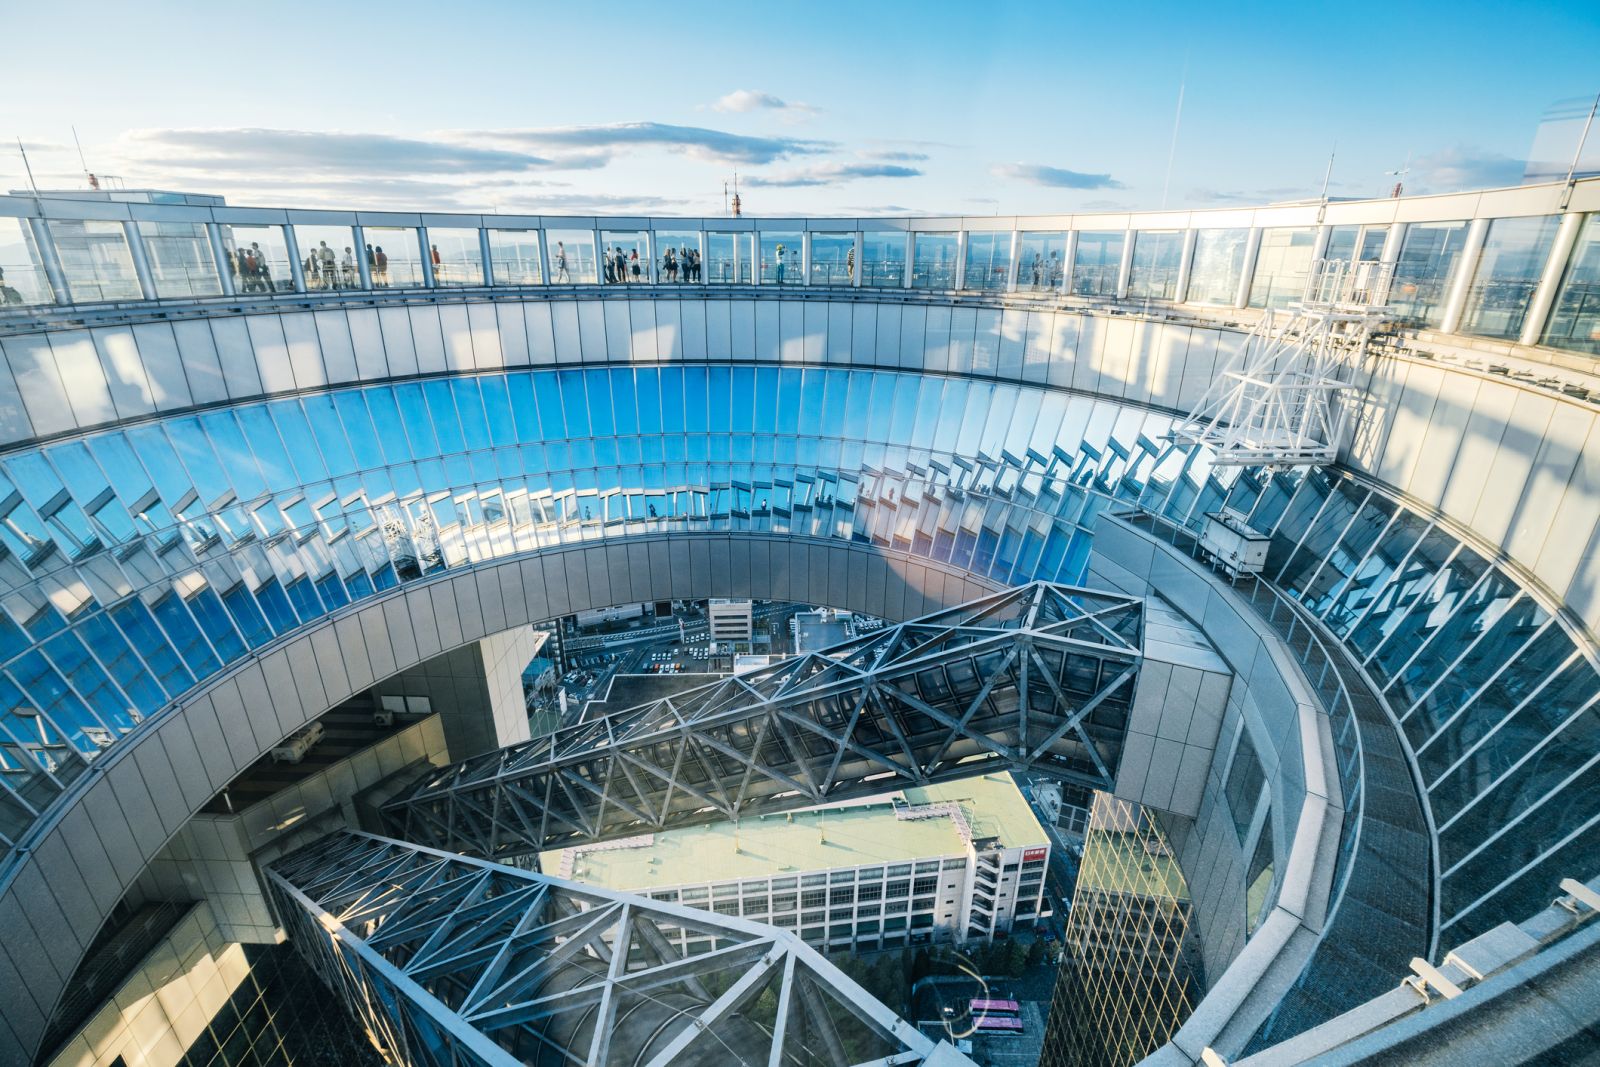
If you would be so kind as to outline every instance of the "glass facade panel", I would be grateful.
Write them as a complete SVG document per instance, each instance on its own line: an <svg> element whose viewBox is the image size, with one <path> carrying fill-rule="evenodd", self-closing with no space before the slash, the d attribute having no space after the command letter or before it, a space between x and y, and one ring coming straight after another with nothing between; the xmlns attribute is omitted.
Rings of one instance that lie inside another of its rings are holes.
<svg viewBox="0 0 1600 1067"><path fill-rule="evenodd" d="M1520 334L1531 296L1538 283L1553 243L1558 221L1553 215L1521 218L1496 219L1490 225L1470 283L1460 331L1486 337L1515 340Z"/></svg>
<svg viewBox="0 0 1600 1067"><path fill-rule="evenodd" d="M349 227L310 225L297 225L294 231L307 291L328 291L359 288L360 280L354 249L353 229ZM375 227L365 231L369 240L374 239ZM386 285L375 276L374 285ZM411 230L412 244L415 249L415 233Z"/></svg>
<svg viewBox="0 0 1600 1067"><path fill-rule="evenodd" d="M1198 230L1186 298L1187 303L1230 306L1236 304L1248 238L1248 230L1242 229Z"/></svg>
<svg viewBox="0 0 1600 1067"><path fill-rule="evenodd" d="M816 285L845 287L853 284L855 268L855 234L814 232L810 234L811 248L810 266L811 270L810 284Z"/></svg>
<svg viewBox="0 0 1600 1067"><path fill-rule="evenodd" d="M1467 222L1445 222L1441 223L1413 223L1407 227L1396 264L1389 303L1403 323L1415 326L1437 326L1442 316L1447 287L1468 230Z"/></svg>
<svg viewBox="0 0 1600 1067"><path fill-rule="evenodd" d="M883 287L896 288L903 287L905 278L907 235L904 231L865 231L863 235L863 268L862 285L869 287Z"/></svg>
<svg viewBox="0 0 1600 1067"><path fill-rule="evenodd" d="M549 266L550 284L596 284L598 275L593 231L569 229L551 229L544 232Z"/></svg>
<svg viewBox="0 0 1600 1067"><path fill-rule="evenodd" d="M415 227L398 227L365 226L363 232L365 243L372 246L371 268L373 285L379 288L391 287L408 288L422 287L426 284L419 233ZM352 284L359 285L359 272L353 260L347 265L342 251L339 256L339 280L343 283L347 277L355 278Z"/></svg>
<svg viewBox="0 0 1600 1067"><path fill-rule="evenodd" d="M1263 232L1250 291L1248 306L1255 308L1281 308L1302 299L1309 274L1316 238L1316 230L1308 229L1268 229Z"/></svg>
<svg viewBox="0 0 1600 1067"><path fill-rule="evenodd" d="M1057 291L1062 284L1067 235L1063 232L1022 232L1019 239L1019 261L1017 287L1019 291Z"/></svg>
<svg viewBox="0 0 1600 1067"><path fill-rule="evenodd" d="M797 231L763 231L758 234L759 244L760 266L758 283L765 285L798 285L803 283L802 264L803 234Z"/></svg>
<svg viewBox="0 0 1600 1067"><path fill-rule="evenodd" d="M1083 231L1078 233L1071 278L1071 291L1074 295L1097 297L1115 297L1126 236L1125 231Z"/></svg>
<svg viewBox="0 0 1600 1067"><path fill-rule="evenodd" d="M957 233L919 232L913 235L913 256L912 287L926 289L954 289L958 244Z"/></svg>
<svg viewBox="0 0 1600 1067"><path fill-rule="evenodd" d="M54 294L36 249L31 228L25 220L0 216L0 307L49 303L54 300Z"/></svg>
<svg viewBox="0 0 1600 1067"><path fill-rule="evenodd" d="M1180 269L1184 234L1179 231L1139 231L1135 233L1128 294L1129 298L1171 301L1175 296Z"/></svg>
<svg viewBox="0 0 1600 1067"><path fill-rule="evenodd" d="M482 286L484 282L481 242L478 229L431 227L426 231L436 284L443 287L466 286ZM375 275L375 248L369 235L367 243L369 247L368 258L369 269Z"/></svg>
<svg viewBox="0 0 1600 1067"><path fill-rule="evenodd" d="M968 289L992 291L1003 291L1008 287L1011 253L1011 232L983 232L969 231L967 235L966 259L963 285Z"/></svg>
<svg viewBox="0 0 1600 1067"><path fill-rule="evenodd" d="M696 284L701 282L701 248L699 231L690 230L657 230L654 235L657 273L656 278L658 282L673 284Z"/></svg>
<svg viewBox="0 0 1600 1067"><path fill-rule="evenodd" d="M293 291L293 275L283 226L248 226L224 224L219 226L227 269L230 273L235 293L241 295L263 294Z"/></svg>
<svg viewBox="0 0 1600 1067"><path fill-rule="evenodd" d="M706 282L716 284L751 284L754 274L754 234L746 232L709 232L706 236Z"/></svg>
<svg viewBox="0 0 1600 1067"><path fill-rule="evenodd" d="M128 301L143 299L122 223L109 221L51 220L48 225L73 302Z"/></svg>
<svg viewBox="0 0 1600 1067"><path fill-rule="evenodd" d="M541 284L543 280L542 258L538 230L490 229L489 233L490 255L495 285L527 286Z"/></svg>
<svg viewBox="0 0 1600 1067"><path fill-rule="evenodd" d="M1600 356L1600 214L1590 214L1584 221L1570 258L1541 341L1544 345Z"/></svg>
<svg viewBox="0 0 1600 1067"><path fill-rule="evenodd" d="M603 231L601 235L602 245L602 279L605 284L635 284L651 282L650 261L647 233L643 231Z"/></svg>
<svg viewBox="0 0 1600 1067"><path fill-rule="evenodd" d="M165 298L220 296L222 291L206 225L200 223L155 222L139 222L139 231L158 297Z"/></svg>

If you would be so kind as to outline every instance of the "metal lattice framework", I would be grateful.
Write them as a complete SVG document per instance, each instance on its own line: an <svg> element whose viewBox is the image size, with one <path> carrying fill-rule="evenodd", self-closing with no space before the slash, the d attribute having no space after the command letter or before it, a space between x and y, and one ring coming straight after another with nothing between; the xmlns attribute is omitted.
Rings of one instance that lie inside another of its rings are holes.
<svg viewBox="0 0 1600 1067"><path fill-rule="evenodd" d="M645 1067L704 1063L800 1067L913 1064L971 1065L947 1043L936 1044L880 1003L793 934L756 923L591 887L370 835L342 831L276 862L267 872L279 916L298 949L364 1024L374 1042L391 1061L419 1066L576 1064ZM673 947L685 930L706 948L694 954Z"/></svg>
<svg viewBox="0 0 1600 1067"><path fill-rule="evenodd" d="M1190 416L1173 431L1174 437L1215 451L1215 466L1318 466L1334 462L1349 419L1348 406L1337 403L1337 396L1353 387L1343 376L1352 359L1359 361L1374 325L1384 317L1392 267L1375 263L1351 264L1342 260L1318 260L1313 264L1303 298L1286 311L1265 309L1231 365L1209 385Z"/></svg>
<svg viewBox="0 0 1600 1067"><path fill-rule="evenodd" d="M1014 767L1049 773L1096 788L1112 789L1142 650L1143 604L1136 598L1037 581L672 697L611 714L431 773L385 806L384 813L395 836L457 851L497 857L880 793Z"/></svg>

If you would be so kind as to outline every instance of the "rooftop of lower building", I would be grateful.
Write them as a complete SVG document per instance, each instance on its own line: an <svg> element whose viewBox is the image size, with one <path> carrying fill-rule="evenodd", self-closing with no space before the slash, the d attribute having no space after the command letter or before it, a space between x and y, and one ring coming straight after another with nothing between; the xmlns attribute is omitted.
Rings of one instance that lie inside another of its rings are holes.
<svg viewBox="0 0 1600 1067"><path fill-rule="evenodd" d="M743 819L736 829L731 822L679 829L599 846L551 851L541 855L541 868L549 874L619 890L649 890L966 854L967 836L992 848L1017 848L1047 844L1047 835L1009 774L992 774L950 783L910 788L863 800ZM967 827L963 830L951 813L909 819L910 809L950 803L957 804Z"/></svg>

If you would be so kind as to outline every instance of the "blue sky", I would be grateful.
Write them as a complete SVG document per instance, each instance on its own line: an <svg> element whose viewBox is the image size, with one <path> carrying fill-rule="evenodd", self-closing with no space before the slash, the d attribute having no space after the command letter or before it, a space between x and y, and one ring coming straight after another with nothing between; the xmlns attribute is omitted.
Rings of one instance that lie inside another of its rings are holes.
<svg viewBox="0 0 1600 1067"><path fill-rule="evenodd" d="M231 203L560 212L720 213L723 181L738 170L747 210L756 214L999 213L1228 205L1316 195L1334 145L1333 196L1384 195L1409 157L1408 192L1516 184L1542 112L1554 101L1600 92L1600 7L1592 3L1179 4L897 3L546 5L508 3L116 4L95 1L64 8L30 4L7 13L8 59L0 73L0 136L25 142L41 187L82 184L70 127L76 124L91 170L122 176L128 184L224 193ZM19 189L26 181L16 149L0 146L0 181ZM1185 99L1174 152L1172 132L1180 85Z"/></svg>

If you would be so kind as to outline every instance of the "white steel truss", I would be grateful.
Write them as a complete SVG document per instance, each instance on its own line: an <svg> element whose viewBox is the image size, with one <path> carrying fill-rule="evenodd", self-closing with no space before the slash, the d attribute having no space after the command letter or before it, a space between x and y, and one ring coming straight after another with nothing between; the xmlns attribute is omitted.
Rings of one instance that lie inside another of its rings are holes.
<svg viewBox="0 0 1600 1067"><path fill-rule="evenodd" d="M582 722L540 738L432 772L383 807L389 829L399 838L490 857L501 857L850 798L1014 768L1032 769L1100 789L1113 789L1142 650L1143 603L1139 598L1037 581L658 701Z"/></svg>
<svg viewBox="0 0 1600 1067"><path fill-rule="evenodd" d="M297 948L366 1028L373 1042L390 1061L420 1067L559 1065L658 1067L717 1064L786 1067L972 1066L947 1042L935 1043L857 985L792 933L750 921L587 886L392 840L348 831L331 835L276 862L266 871L279 918ZM692 933L699 952L675 948L683 932Z"/></svg>
<svg viewBox="0 0 1600 1067"><path fill-rule="evenodd" d="M1267 308L1227 369L1213 380L1188 418L1173 430L1174 439L1213 449L1215 466L1318 467L1335 461L1352 411L1338 396L1354 386L1344 376L1363 359L1374 326L1386 316L1391 265L1320 259L1313 264L1302 299L1285 310Z"/></svg>

